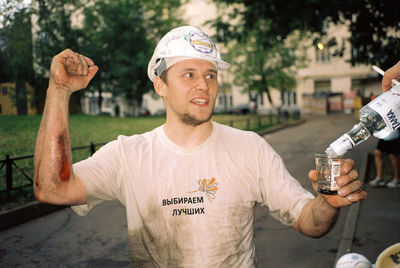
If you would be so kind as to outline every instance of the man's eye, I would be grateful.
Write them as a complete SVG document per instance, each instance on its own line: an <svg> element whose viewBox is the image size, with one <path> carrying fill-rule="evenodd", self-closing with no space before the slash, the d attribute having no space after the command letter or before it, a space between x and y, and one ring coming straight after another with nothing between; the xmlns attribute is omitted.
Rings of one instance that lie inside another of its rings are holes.
<svg viewBox="0 0 400 268"><path fill-rule="evenodd" d="M215 79L216 77L216 75L214 74L208 74L206 77L209 79Z"/></svg>
<svg viewBox="0 0 400 268"><path fill-rule="evenodd" d="M193 73L185 73L184 76L187 77L193 77Z"/></svg>

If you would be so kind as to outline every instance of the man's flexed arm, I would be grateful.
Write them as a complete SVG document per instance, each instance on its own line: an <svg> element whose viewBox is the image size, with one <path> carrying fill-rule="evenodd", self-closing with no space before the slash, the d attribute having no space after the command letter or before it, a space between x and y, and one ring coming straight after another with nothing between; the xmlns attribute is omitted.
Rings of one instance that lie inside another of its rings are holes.
<svg viewBox="0 0 400 268"><path fill-rule="evenodd" d="M49 86L47 90L46 101L42 119L36 142L34 169L34 183L35 195L39 201L56 204L81 204L86 202L86 192L82 183L78 177L74 175L72 168L72 161L68 125L68 107L70 95L74 92L87 86L98 70L92 60L79 54L67 49L54 57L51 64Z"/></svg>

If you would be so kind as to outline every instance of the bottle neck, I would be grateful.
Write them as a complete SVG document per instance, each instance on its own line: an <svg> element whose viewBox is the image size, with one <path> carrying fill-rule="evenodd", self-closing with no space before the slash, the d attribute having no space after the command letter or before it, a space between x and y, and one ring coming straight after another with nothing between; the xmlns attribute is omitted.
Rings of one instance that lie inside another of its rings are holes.
<svg viewBox="0 0 400 268"><path fill-rule="evenodd" d="M332 143L330 145L326 150L326 154L341 155L345 154L348 150L357 145L368 138L371 134L370 133L363 123L360 122L353 126L353 128L349 131L340 137Z"/></svg>
<svg viewBox="0 0 400 268"><path fill-rule="evenodd" d="M352 140L353 146L355 146L359 144L367 139L371 136L371 132L370 132L365 124L361 122L360 122L353 126L353 128L349 131L347 133Z"/></svg>

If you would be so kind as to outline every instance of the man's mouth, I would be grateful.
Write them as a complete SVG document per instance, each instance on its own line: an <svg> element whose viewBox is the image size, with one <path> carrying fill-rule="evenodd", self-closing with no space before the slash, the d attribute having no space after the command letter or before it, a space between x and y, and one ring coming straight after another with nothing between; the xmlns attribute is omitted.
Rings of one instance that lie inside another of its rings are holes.
<svg viewBox="0 0 400 268"><path fill-rule="evenodd" d="M199 105L203 105L208 103L208 100L204 98L195 98L190 101L193 103Z"/></svg>

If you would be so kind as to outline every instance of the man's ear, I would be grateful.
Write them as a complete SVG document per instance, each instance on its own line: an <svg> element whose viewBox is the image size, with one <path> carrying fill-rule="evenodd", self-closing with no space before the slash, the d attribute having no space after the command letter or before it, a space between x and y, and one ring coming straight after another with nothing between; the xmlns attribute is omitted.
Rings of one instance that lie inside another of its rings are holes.
<svg viewBox="0 0 400 268"><path fill-rule="evenodd" d="M166 94L167 85L166 84L159 76L156 76L153 82L153 85L156 92L159 96L164 97Z"/></svg>

